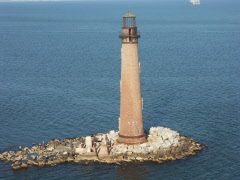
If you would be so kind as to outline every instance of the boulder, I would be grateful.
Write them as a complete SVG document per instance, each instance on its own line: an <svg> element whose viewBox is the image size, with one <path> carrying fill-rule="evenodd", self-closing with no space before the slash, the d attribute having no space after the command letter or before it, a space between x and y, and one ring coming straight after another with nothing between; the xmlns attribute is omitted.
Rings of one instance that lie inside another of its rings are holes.
<svg viewBox="0 0 240 180"><path fill-rule="evenodd" d="M143 158L141 157L136 157L136 160L141 161L143 161Z"/></svg>
<svg viewBox="0 0 240 180"><path fill-rule="evenodd" d="M13 166L11 167L15 170L22 168L21 167L20 165L15 165L17 166Z"/></svg>
<svg viewBox="0 0 240 180"><path fill-rule="evenodd" d="M21 165L21 168L27 168L28 166L29 165L25 162L24 161Z"/></svg>
<svg viewBox="0 0 240 180"><path fill-rule="evenodd" d="M142 143L144 144L140 144L140 147L147 147L147 143Z"/></svg>
<svg viewBox="0 0 240 180"><path fill-rule="evenodd" d="M67 160L69 162L71 162L75 160L74 157L70 156L72 157L68 157Z"/></svg>
<svg viewBox="0 0 240 180"><path fill-rule="evenodd" d="M131 151L127 151L126 154L130 156L131 155L134 153Z"/></svg>
<svg viewBox="0 0 240 180"><path fill-rule="evenodd" d="M37 162L39 163L33 164L36 165L41 166L45 166L47 164L45 162L41 161Z"/></svg>
<svg viewBox="0 0 240 180"><path fill-rule="evenodd" d="M112 135L116 133L114 132L116 131L112 130L108 133Z"/></svg>
<svg viewBox="0 0 240 180"><path fill-rule="evenodd" d="M21 163L20 162L16 162L12 164L12 167L15 171L16 170L21 168Z"/></svg>
<svg viewBox="0 0 240 180"><path fill-rule="evenodd" d="M52 147L48 147L50 148L46 148L46 151L50 152L54 150L54 148Z"/></svg>
<svg viewBox="0 0 240 180"><path fill-rule="evenodd" d="M51 151L50 156L56 156L58 154L56 152L52 152Z"/></svg>
<svg viewBox="0 0 240 180"><path fill-rule="evenodd" d="M2 153L3 156L7 156L8 154L7 150L6 152Z"/></svg>
<svg viewBox="0 0 240 180"><path fill-rule="evenodd" d="M154 150L155 149L154 146L150 146L149 148L148 146L148 151L150 151L150 152Z"/></svg>
<svg viewBox="0 0 240 180"><path fill-rule="evenodd" d="M22 156L18 156L14 158L15 161L19 161L22 160Z"/></svg>
<svg viewBox="0 0 240 180"><path fill-rule="evenodd" d="M22 148L23 151L28 151L30 149L27 147Z"/></svg>

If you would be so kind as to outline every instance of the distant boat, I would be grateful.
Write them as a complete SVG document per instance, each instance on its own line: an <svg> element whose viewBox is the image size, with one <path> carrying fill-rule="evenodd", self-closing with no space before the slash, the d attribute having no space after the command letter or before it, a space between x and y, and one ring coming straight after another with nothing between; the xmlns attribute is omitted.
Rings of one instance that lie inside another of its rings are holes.
<svg viewBox="0 0 240 180"><path fill-rule="evenodd" d="M189 0L189 2L190 2L194 5L200 5L200 0Z"/></svg>

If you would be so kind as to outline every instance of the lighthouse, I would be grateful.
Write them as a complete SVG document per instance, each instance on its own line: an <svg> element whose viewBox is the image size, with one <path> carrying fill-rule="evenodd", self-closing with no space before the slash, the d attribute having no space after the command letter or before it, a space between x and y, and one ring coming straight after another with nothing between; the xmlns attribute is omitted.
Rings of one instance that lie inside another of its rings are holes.
<svg viewBox="0 0 240 180"><path fill-rule="evenodd" d="M131 144L138 144L146 142L146 134L144 133L143 118L142 110L143 108L143 100L141 94L140 71L140 64L138 56L138 40L140 36L137 30L136 23L136 16L129 11L123 16L122 31L118 38L122 38L121 59L121 69L120 92L120 107L119 130L119 134L118 143Z"/></svg>

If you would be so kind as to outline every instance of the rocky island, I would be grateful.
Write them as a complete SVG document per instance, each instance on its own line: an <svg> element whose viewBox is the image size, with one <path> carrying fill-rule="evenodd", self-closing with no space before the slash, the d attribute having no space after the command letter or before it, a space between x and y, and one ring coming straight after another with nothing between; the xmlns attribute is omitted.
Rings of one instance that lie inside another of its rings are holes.
<svg viewBox="0 0 240 180"><path fill-rule="evenodd" d="M35 145L30 148L28 147L18 147L18 150L14 151L7 151L0 154L0 161L13 162L12 167L15 171L15 169L25 168L33 166L45 166L49 165L53 166L60 163L67 162L72 162L88 164L90 162L97 162L113 164L120 164L126 162L152 162L163 163L167 161L171 161L184 158L188 156L196 155L197 152L202 150L205 146L190 138L181 135L176 131L162 127L152 127L149 131L147 139L147 142L140 144L135 144L133 145L118 143L118 132L112 131L105 133L101 133L84 137L60 139L53 139L47 143L42 143L39 145Z"/></svg>
<svg viewBox="0 0 240 180"><path fill-rule="evenodd" d="M143 105L143 100L141 93L140 72L141 72L139 59L138 58L138 40L140 37L136 24L136 16L129 11L123 17L122 31L119 37L122 41L121 56L122 57L121 66L120 95L120 107L119 128L119 132L112 131L105 133L101 133L84 137L60 139L53 139L47 143L41 143L30 148L26 147L19 147L17 151L6 151L0 154L0 160L13 162L12 167L14 169L25 168L29 166L38 166L53 165L64 162L68 162L85 163L94 162L113 163L120 164L124 162L134 162L138 161L142 162L147 161L161 163L172 160L181 159L187 156L195 155L197 151L202 150L204 146L201 145L196 141L192 139L181 135L176 131L162 127L151 127L147 133L144 132L143 113L142 115Z"/></svg>

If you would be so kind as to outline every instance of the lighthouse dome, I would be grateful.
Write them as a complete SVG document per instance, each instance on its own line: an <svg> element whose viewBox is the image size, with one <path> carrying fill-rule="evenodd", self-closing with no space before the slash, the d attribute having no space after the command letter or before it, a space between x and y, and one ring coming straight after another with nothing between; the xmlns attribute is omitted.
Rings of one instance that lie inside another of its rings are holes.
<svg viewBox="0 0 240 180"><path fill-rule="evenodd" d="M128 11L129 12L122 17L127 18L135 18L136 16L131 13L129 9Z"/></svg>

